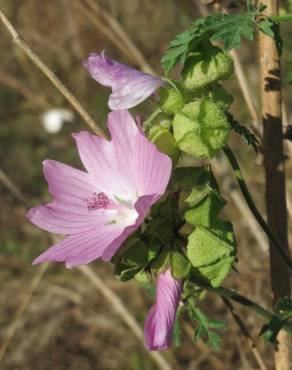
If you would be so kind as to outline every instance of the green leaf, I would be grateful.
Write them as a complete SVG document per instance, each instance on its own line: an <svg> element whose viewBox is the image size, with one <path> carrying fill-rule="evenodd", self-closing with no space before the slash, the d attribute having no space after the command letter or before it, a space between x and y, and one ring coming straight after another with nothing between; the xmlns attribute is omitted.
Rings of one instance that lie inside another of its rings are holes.
<svg viewBox="0 0 292 370"><path fill-rule="evenodd" d="M213 14L207 17L203 23L203 27L207 33L207 31L211 33L211 40L218 40L223 42L223 47L224 51L228 51L234 48L239 48L242 38L245 38L249 40L253 40L255 23L254 17L254 13L247 13L245 14Z"/></svg>
<svg viewBox="0 0 292 370"><path fill-rule="evenodd" d="M218 150L223 148L228 141L230 130L230 125L224 113L216 103L216 102L207 97L200 100L194 101L184 106L175 116L173 122L174 137L175 137L178 147L187 154L191 155L198 158L212 158Z"/></svg>
<svg viewBox="0 0 292 370"><path fill-rule="evenodd" d="M193 40L196 32L193 28L192 30L187 30L179 34L172 40L167 48L167 51L161 60L162 65L164 69L167 73L171 71L177 63L184 63L185 60L189 52L190 44Z"/></svg>
<svg viewBox="0 0 292 370"><path fill-rule="evenodd" d="M215 220L213 224L212 228L208 230L203 228L198 228L191 234L187 248L187 254L193 266L192 272L194 276L205 281L213 287L219 287L231 269L233 264L236 253L236 243L231 222L220 220Z"/></svg>
<svg viewBox="0 0 292 370"><path fill-rule="evenodd" d="M273 38L275 37L273 28L274 26L274 22L268 18L266 17L264 18L258 22L258 27L260 31L269 36Z"/></svg>
<svg viewBox="0 0 292 370"><path fill-rule="evenodd" d="M178 35L171 41L161 62L164 69L168 74L178 63L184 64L189 53L196 51L199 46L210 40L217 40L223 42L224 51L228 51L232 49L240 46L242 38L253 40L254 36L254 32L257 27L256 21L266 8L262 3L254 7L249 0L247 3L247 13L243 14L226 14L222 13L212 14L204 18L200 18L195 21L190 29ZM270 21L274 22L274 18L260 25L262 32L267 32L271 33L271 28ZM290 20L287 16L285 20Z"/></svg>
<svg viewBox="0 0 292 370"><path fill-rule="evenodd" d="M233 239L233 235L230 230L230 223L221 221L216 227L212 227L212 229L208 229L202 226L198 226L189 237L188 241L187 250L187 255L190 261L194 267L198 267L207 266L217 261L221 258L229 256L234 250Z"/></svg>
<svg viewBox="0 0 292 370"><path fill-rule="evenodd" d="M204 280L213 287L216 288L216 287L220 287L226 276L227 276L231 269L234 262L234 257L232 256L227 256L229 257L224 257L220 259L216 262L207 266L199 267L194 269L194 273L198 276Z"/></svg>

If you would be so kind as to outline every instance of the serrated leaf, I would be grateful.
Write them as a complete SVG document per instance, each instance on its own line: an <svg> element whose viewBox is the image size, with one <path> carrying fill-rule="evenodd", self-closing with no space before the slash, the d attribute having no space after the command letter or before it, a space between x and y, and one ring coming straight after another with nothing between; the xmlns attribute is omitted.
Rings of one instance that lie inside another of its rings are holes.
<svg viewBox="0 0 292 370"><path fill-rule="evenodd" d="M252 146L255 151L257 152L259 141L255 135L246 127L242 125L237 121L234 118L229 112L226 112L230 125L232 130L242 136L242 137L246 142L248 145Z"/></svg>
<svg viewBox="0 0 292 370"><path fill-rule="evenodd" d="M162 66L168 74L174 67L178 63L184 64L187 57L190 52L195 51L197 46L207 40L217 40L223 42L224 51L228 51L232 49L240 46L241 39L245 38L252 41L254 37L254 32L257 27L256 20L262 14L266 7L265 5L261 4L254 6L248 2L247 7L247 13L243 14L226 14L222 13L212 14L204 18L200 18L195 21L192 28L176 36L169 45L165 54L162 59ZM261 24L262 32L267 32L271 33L269 24L267 22Z"/></svg>
<svg viewBox="0 0 292 370"><path fill-rule="evenodd" d="M164 56L162 57L161 62L164 69L167 73L171 71L177 63L184 63L185 60L189 52L190 44L194 38L195 30L194 29L190 30L187 30L175 36L175 37L170 43Z"/></svg>
<svg viewBox="0 0 292 370"><path fill-rule="evenodd" d="M266 16L265 18L259 21L258 23L258 27L260 31L269 36L273 38L274 38L274 32L273 28L274 26L274 22L268 18Z"/></svg>
<svg viewBox="0 0 292 370"><path fill-rule="evenodd" d="M207 345L215 350L220 350L220 344L221 340L219 335L215 331L210 329L225 329L226 325L223 321L219 320L212 319L206 316L195 304L191 299L188 306L188 312L191 320L195 320L197 326L195 330L194 337L195 341L200 339L204 341Z"/></svg>
<svg viewBox="0 0 292 370"><path fill-rule="evenodd" d="M207 31L211 33L211 40L217 40L223 42L223 47L224 51L228 51L232 49L240 46L241 39L245 38L249 40L253 40L255 23L254 17L254 13L240 14L226 14L223 13L219 14L212 14L205 18L205 21L202 27Z"/></svg>

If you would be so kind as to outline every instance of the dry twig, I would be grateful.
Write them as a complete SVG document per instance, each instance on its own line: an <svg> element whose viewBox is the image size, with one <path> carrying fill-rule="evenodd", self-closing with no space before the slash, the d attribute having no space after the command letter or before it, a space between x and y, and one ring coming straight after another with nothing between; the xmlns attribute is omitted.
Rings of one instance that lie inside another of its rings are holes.
<svg viewBox="0 0 292 370"><path fill-rule="evenodd" d="M89 127L97 134L101 136L105 136L103 132L84 108L78 100L68 89L61 81L48 67L38 56L31 48L20 36L16 30L1 10L0 11L0 19L12 37L13 41L17 44L32 61L43 73L52 83L57 89L68 101L84 120Z"/></svg>
<svg viewBox="0 0 292 370"><path fill-rule="evenodd" d="M5 334L3 342L0 348L0 366L11 341L15 334L22 317L28 307L32 297L38 287L41 280L44 274L48 267L48 263L43 263L38 269L36 273L31 281L27 290L19 306L11 323L8 327Z"/></svg>
<svg viewBox="0 0 292 370"><path fill-rule="evenodd" d="M254 357L258 364L261 370L267 370L267 368L260 353L259 352L253 339L249 333L247 328L236 311L234 307L231 302L227 299L223 297L222 298L222 299L229 310L231 314L238 326L241 331L241 332L252 352L254 356Z"/></svg>

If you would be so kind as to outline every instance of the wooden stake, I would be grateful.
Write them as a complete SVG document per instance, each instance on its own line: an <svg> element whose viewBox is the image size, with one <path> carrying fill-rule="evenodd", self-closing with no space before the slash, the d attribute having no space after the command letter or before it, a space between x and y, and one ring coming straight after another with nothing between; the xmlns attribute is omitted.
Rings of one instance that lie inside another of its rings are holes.
<svg viewBox="0 0 292 370"><path fill-rule="evenodd" d="M289 253L287 231L287 219L285 175L282 131L281 82L280 57L274 40L270 37L260 33L259 37L260 59L261 97L261 103L263 126L264 158L264 163L266 179L266 201L268 220L269 225L277 235L280 240L286 247L286 253ZM270 249L271 280L274 302L280 298L290 296L290 288L289 273L285 265L273 248ZM283 331L278 334L278 344L275 350L275 370L289 370L289 337ZM266 5L265 13L267 16L272 15L277 15L279 8L279 0L259 0L262 4Z"/></svg>

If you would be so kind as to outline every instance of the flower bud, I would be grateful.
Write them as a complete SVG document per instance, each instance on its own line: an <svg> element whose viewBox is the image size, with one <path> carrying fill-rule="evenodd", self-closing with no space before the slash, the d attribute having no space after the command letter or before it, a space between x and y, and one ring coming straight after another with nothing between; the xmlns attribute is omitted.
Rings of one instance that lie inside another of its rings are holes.
<svg viewBox="0 0 292 370"><path fill-rule="evenodd" d="M172 160L174 165L178 162L180 156L180 152L178 148L176 146L175 140L172 133L165 127L160 125L152 126L149 132L149 140L155 144L159 150L169 156Z"/></svg>
<svg viewBox="0 0 292 370"><path fill-rule="evenodd" d="M171 87L165 87L167 88L162 87L159 91L160 101L160 106L162 110L166 113L170 114L174 114L185 105L185 100L183 94L179 89L175 89Z"/></svg>
<svg viewBox="0 0 292 370"><path fill-rule="evenodd" d="M230 131L230 125L224 113L216 103L216 102L206 96L205 98L191 102L184 106L175 116L173 122L174 135L178 148L188 154L198 158L211 158L215 155L216 151L222 148L227 142Z"/></svg>
<svg viewBox="0 0 292 370"><path fill-rule="evenodd" d="M195 52L190 54L185 63L182 73L185 88L191 91L204 87L219 80L224 80L232 77L234 69L233 61L231 57L220 49L208 43L209 44L203 46L201 51Z"/></svg>

